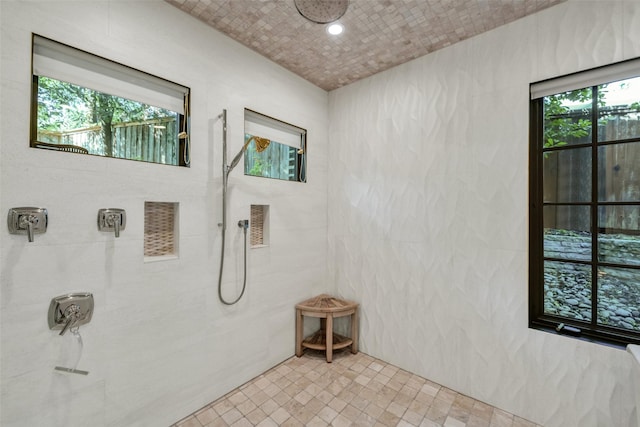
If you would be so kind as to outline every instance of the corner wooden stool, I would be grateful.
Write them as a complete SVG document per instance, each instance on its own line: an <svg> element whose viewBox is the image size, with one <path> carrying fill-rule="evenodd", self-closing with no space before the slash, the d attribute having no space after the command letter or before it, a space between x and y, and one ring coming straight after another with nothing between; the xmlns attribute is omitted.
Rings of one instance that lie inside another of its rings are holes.
<svg viewBox="0 0 640 427"><path fill-rule="evenodd" d="M358 351L358 304L353 302L343 300L323 294L296 304L296 356L300 357L303 353L303 348L309 348L319 350L326 350L326 362L332 362L332 354L334 349L340 349L351 345L351 352L355 355ZM333 333L333 318L351 316L351 338L346 337ZM320 318L321 324L321 329L303 341L304 316Z"/></svg>

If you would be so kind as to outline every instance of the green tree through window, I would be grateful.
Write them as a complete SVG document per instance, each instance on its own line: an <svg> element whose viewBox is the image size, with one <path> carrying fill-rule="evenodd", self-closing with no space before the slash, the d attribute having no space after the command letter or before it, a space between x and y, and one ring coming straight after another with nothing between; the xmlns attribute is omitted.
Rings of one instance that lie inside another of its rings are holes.
<svg viewBox="0 0 640 427"><path fill-rule="evenodd" d="M139 102L111 95L80 86L50 78L36 76L34 79L37 86L37 117L38 141L56 143L63 142L85 147L91 154L97 154L113 157L122 157L127 151L127 146L115 151L114 146L119 141L116 137L117 128L136 125L145 127L145 131L129 132L130 137L123 137L122 142L142 145L144 141L160 139L169 141L170 150L176 151L176 155L170 155L165 147L165 160L161 163L177 164L177 128L180 118L178 113ZM87 134L95 126L99 127L99 133L92 138L68 138L63 141L65 135L81 135L84 129ZM145 154L140 154L136 160L149 160ZM166 133L160 138L156 138L149 133ZM91 143L76 142L90 139Z"/></svg>

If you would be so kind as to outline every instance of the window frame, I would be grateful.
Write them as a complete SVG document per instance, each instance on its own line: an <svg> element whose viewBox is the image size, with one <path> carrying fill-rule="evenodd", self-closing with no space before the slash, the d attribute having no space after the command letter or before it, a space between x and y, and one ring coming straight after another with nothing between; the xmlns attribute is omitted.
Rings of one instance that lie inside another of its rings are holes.
<svg viewBox="0 0 640 427"><path fill-rule="evenodd" d="M598 249L600 232L603 228L599 223L599 207L606 206L640 205L640 201L627 202L623 201L612 202L599 200L598 187L598 151L602 147L628 143L640 143L640 136L632 138L599 141L598 134L599 109L596 88L600 85L640 76L640 57L607 66L531 84L530 91L531 95L529 113L529 328L571 336L588 341L621 347L630 344L640 344L640 331L628 330L598 322L598 268L603 267L623 267L627 269L640 270L640 266L627 264L618 264L599 260ZM559 147L544 147L544 97L584 88L592 88L591 127L590 143L568 145ZM591 270L591 317L589 321L568 318L545 312L544 302L545 298L544 265L546 261L556 261L567 262L589 266ZM547 202L543 201L544 185L544 172L543 167L544 153L557 151L581 149L589 146L591 150L591 197L589 202ZM589 261L548 257L544 253L544 206L588 206L590 211L591 249L591 257ZM579 86L580 82L587 82L587 86Z"/></svg>
<svg viewBox="0 0 640 427"><path fill-rule="evenodd" d="M91 87L79 81L75 81L71 78L61 78L57 75L46 75L50 73L37 73L35 67L36 57L51 58L61 64L68 64L71 68L86 69L88 73L101 74L108 78L121 81L123 85L149 93L156 92L162 97L169 97L179 93L183 94L182 111L176 111L177 164L98 154L88 154L100 157L138 161L160 165L190 167L191 159L190 128L190 88L157 76L86 51L33 33L32 38L32 61L31 74L32 82L30 102L30 147L79 153L77 150L68 150L63 147L58 148L51 144L38 140L38 100L39 78L44 77L78 86L118 98L124 98L143 104L165 109L167 107L148 102L148 99L139 98L135 93L127 97L128 91L117 94L103 91L99 88ZM61 72L45 65L44 67L53 70L53 74Z"/></svg>
<svg viewBox="0 0 640 427"><path fill-rule="evenodd" d="M281 120L258 112L248 108L244 108L244 136L245 144L248 140L247 135L259 137L265 137L273 142L296 149L295 160L296 165L295 176L296 179L283 179L283 178L251 174L247 172L250 168L249 157L246 152L243 161L243 167L244 175L259 178L275 179L281 181L290 182L307 183L307 130L300 127ZM287 140L279 140L279 137L284 134L289 134ZM291 139L294 135L296 138L296 146ZM262 131L252 132L255 129L262 129Z"/></svg>

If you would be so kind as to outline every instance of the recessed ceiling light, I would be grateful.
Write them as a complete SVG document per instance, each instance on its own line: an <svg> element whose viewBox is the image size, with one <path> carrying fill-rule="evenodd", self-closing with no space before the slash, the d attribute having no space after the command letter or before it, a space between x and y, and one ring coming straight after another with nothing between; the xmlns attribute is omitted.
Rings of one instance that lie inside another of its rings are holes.
<svg viewBox="0 0 640 427"><path fill-rule="evenodd" d="M338 35L342 33L344 29L343 25L338 23L333 23L335 24L332 24L327 27L327 32L330 34L334 35Z"/></svg>

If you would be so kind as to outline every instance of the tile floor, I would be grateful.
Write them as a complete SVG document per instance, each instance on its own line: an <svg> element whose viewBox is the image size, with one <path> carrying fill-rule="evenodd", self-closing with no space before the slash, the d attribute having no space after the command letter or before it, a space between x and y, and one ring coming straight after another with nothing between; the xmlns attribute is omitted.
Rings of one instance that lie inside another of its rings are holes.
<svg viewBox="0 0 640 427"><path fill-rule="evenodd" d="M322 353L307 350L302 358L293 357L173 425L172 427L215 427L230 426L234 427L311 426L357 426L370 427L387 426L504 427L541 427L533 423L471 398L360 352L356 356L346 351L334 353L333 363L327 364Z"/></svg>

